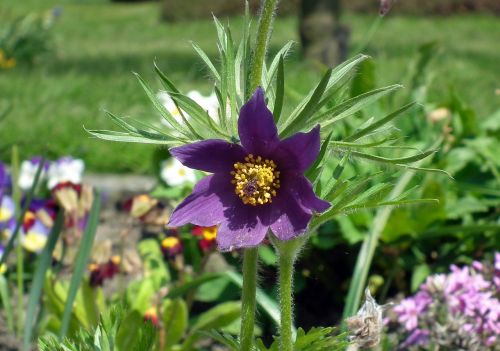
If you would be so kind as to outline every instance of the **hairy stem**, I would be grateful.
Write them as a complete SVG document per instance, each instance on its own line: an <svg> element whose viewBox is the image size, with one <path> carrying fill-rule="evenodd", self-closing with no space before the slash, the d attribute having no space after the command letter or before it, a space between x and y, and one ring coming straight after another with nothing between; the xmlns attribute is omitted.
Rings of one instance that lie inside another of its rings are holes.
<svg viewBox="0 0 500 351"><path fill-rule="evenodd" d="M242 299L241 321L240 340L240 351L250 351L252 347L255 319L256 293L257 282L258 252L258 248L249 248L244 251L243 258L243 276Z"/></svg>
<svg viewBox="0 0 500 351"><path fill-rule="evenodd" d="M252 59L249 75L247 94L246 99L250 96L261 83L262 74L269 41L271 36L275 10L277 9L278 0L264 0L263 3L257 32L257 36Z"/></svg>
<svg viewBox="0 0 500 351"><path fill-rule="evenodd" d="M294 264L300 250L306 242L309 235L305 235L294 239L286 241L281 241L272 236L272 241L277 251L279 259L279 280L280 316L279 351L293 351L294 340L293 311L293 286Z"/></svg>
<svg viewBox="0 0 500 351"><path fill-rule="evenodd" d="M283 252L284 250L279 255L279 280L280 302L280 316L281 320L280 343L280 351L292 351L293 349L292 331L293 319L292 303L293 285L293 276L294 254L289 252Z"/></svg>

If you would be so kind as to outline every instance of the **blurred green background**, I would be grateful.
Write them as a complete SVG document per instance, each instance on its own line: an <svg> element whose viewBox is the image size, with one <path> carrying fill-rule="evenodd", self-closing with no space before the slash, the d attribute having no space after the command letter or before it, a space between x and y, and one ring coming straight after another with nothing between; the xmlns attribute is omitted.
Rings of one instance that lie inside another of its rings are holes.
<svg viewBox="0 0 500 351"><path fill-rule="evenodd" d="M43 11L58 7L61 14L51 31L55 51L33 66L19 66L14 69L0 71L0 103L10 100L13 109L0 128L0 159L7 162L10 157L9 145L18 144L24 159L42 153L52 158L67 154L84 158L89 170L101 172L129 172L144 173L152 170L155 146L148 146L105 142L92 139L83 128L104 129L112 127L103 110L109 110L118 115L150 120L159 118L131 72L137 72L159 89L160 85L154 80L153 61L170 74L175 83L187 90L196 89L208 94L211 90L211 83L206 71L188 42L193 40L211 56L216 56L215 31L211 19L171 22L161 20L161 2L112 2L108 0L80 0L62 1L40 0L2 0L0 18L10 19L35 11ZM498 86L499 70L498 40L500 33L499 19L488 13L458 14L451 16L412 16L402 7L399 14L397 2L390 14L385 17L364 52L374 58L378 86L401 82L420 45L434 40L438 42L439 54L432 62L430 69L434 79L430 89L431 100L439 101L449 95L450 87L454 86L456 91L477 113L478 119L492 114L499 105L495 90ZM307 92L321 76L321 70L315 64L302 60L299 44L286 64L289 85L297 92ZM357 47L366 35L377 16L375 12L358 13L347 10L342 16L341 22L350 28L351 36L349 44L350 49ZM291 9L277 20L271 46L274 52L288 40L298 41L298 17ZM233 16L228 20L237 37L242 23L241 17Z"/></svg>

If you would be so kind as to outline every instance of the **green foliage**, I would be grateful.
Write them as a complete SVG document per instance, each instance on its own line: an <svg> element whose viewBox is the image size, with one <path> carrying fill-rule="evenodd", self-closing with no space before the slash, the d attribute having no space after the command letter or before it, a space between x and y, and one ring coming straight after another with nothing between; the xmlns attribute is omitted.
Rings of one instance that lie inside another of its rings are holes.
<svg viewBox="0 0 500 351"><path fill-rule="evenodd" d="M89 215L88 221L83 234L83 238L78 252L67 296L62 318L60 334L61 337L66 336L68 330L73 307L73 302L76 297L82 281L83 277L93 245L96 232L99 221L101 202L99 192L96 192Z"/></svg>
<svg viewBox="0 0 500 351"><path fill-rule="evenodd" d="M90 329L80 329L73 338L64 338L62 341L53 335L48 335L39 339L38 345L41 351L119 351L123 350L140 351L144 351L153 350L155 342L156 332L155 327L150 323L144 323L141 318L141 323L130 324L131 320L127 319L123 307L115 306L109 309L108 313L101 315L99 322L96 326ZM119 336L126 327L128 331L132 329L135 337L127 339L127 344L119 347L120 343Z"/></svg>
<svg viewBox="0 0 500 351"><path fill-rule="evenodd" d="M294 351L346 351L349 344L345 334L334 335L335 328L328 327L330 328L315 327L317 328L312 328L306 333L301 327L297 331L296 338L294 344ZM219 332L215 330L210 330L212 331L202 333L219 343L227 347L232 351L240 351L239 342L235 338L228 334ZM261 339L257 339L251 350L258 351L278 351L279 346L278 341L274 341L268 348Z"/></svg>
<svg viewBox="0 0 500 351"><path fill-rule="evenodd" d="M53 50L51 34L50 30L53 25L56 18L55 12L51 10L41 13L31 13L27 15L19 17L14 20L10 21L0 12L0 50L1 54L0 63L0 69L4 68L12 68L19 62L33 64L35 60ZM6 67L4 60L11 59L14 66L10 67Z"/></svg>

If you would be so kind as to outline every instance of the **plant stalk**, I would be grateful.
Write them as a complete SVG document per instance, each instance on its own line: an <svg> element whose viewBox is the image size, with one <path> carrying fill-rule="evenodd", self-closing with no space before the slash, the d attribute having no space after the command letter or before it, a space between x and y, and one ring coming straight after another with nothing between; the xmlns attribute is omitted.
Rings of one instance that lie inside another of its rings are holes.
<svg viewBox="0 0 500 351"><path fill-rule="evenodd" d="M279 283L280 315L279 350L282 351L293 351L294 346L293 305L293 288L294 264L300 250L307 241L310 235L306 234L305 235L286 241L281 241L275 237L271 239L277 251L279 259Z"/></svg>
<svg viewBox="0 0 500 351"><path fill-rule="evenodd" d="M293 337L292 333L293 317L293 300L292 296L293 292L293 275L295 255L294 253L283 250L279 252L279 269L280 313L281 322L280 331L280 338L279 347L280 351L293 351Z"/></svg>
<svg viewBox="0 0 500 351"><path fill-rule="evenodd" d="M23 319L24 313L24 261L23 248L21 244L21 232L19 229L17 233L16 260L17 292L17 297L18 301L17 306L17 335L21 337L24 325ZM19 154L17 146L12 147L12 178L13 198L16 208L16 213L19 213L18 222L22 223L23 219L21 216L21 193L18 185L19 173Z"/></svg>
<svg viewBox="0 0 500 351"><path fill-rule="evenodd" d="M247 100L257 87L261 85L262 74L265 62L266 55L269 42L271 36L275 12L278 4L278 0L264 0L263 3L257 32L257 36L250 68L249 77L249 88L246 92L246 98Z"/></svg>
<svg viewBox="0 0 500 351"><path fill-rule="evenodd" d="M243 257L243 273L242 302L240 340L240 351L250 351L252 348L254 331L256 298L257 279L258 259L258 248L249 248L244 250Z"/></svg>

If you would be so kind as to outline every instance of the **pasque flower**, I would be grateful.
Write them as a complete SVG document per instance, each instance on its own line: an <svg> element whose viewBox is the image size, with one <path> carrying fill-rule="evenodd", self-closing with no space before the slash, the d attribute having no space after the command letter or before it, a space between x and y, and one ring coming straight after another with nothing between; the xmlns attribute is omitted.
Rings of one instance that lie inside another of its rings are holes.
<svg viewBox="0 0 500 351"><path fill-rule="evenodd" d="M218 225L217 242L220 250L230 250L236 248L256 246L262 242L270 228L279 240L289 240L305 232L314 212L323 212L329 207L329 203L318 198L304 173L317 157L320 149L320 130L319 125L307 133L298 133L284 140L279 139L276 125L272 115L265 103L263 90L259 87L252 97L241 109L238 122L238 129L241 145L221 140L212 139L200 141L171 149L171 154L187 167L211 173L197 183L192 193L174 211L170 220L169 226L179 226L189 223L206 227Z"/></svg>

